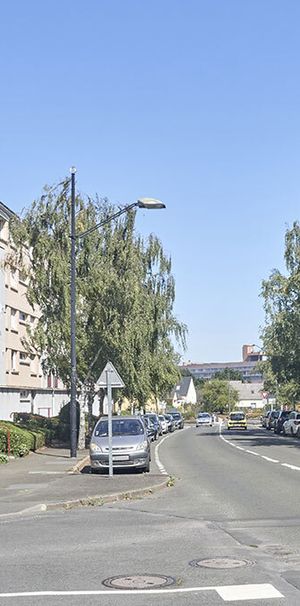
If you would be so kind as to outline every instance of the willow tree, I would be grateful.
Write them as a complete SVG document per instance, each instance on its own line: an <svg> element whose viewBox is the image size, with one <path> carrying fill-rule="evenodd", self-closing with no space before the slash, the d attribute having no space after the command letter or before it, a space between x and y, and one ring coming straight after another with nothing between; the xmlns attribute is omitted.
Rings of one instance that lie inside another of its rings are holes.
<svg viewBox="0 0 300 606"><path fill-rule="evenodd" d="M294 222L292 228L287 230L285 236L285 251L284 255L287 272L283 273L276 269L273 270L268 280L264 280L262 286L262 295L264 300L265 318L265 326L262 333L264 352L267 357L267 363L274 378L278 389L282 393L282 397L286 396L286 401L293 403L300 398L300 226L298 222Z"/></svg>
<svg viewBox="0 0 300 606"><path fill-rule="evenodd" d="M177 322L173 314L173 306L175 293L170 261L166 257L158 240L153 235L146 244L141 237L135 234L135 212L130 212L113 222L109 222L100 230L93 230L84 237L77 237L76 264L76 325L76 345L78 390L83 390L88 386L92 403L95 382L108 359L112 361L122 376L126 386L123 394L143 404L153 393L157 397L162 394L177 381L176 356L173 341L184 342L185 327ZM28 298L31 304L39 308L40 317L38 325L27 336L27 346L29 350L33 348L42 358L44 370L60 377L66 385L70 385L70 204L69 180L67 180L58 188L46 188L41 198L35 201L29 209L24 212L22 220L13 222L11 226L11 233L17 250L18 262L22 264L24 248L30 253L31 263L28 269ZM77 209L77 235L108 219L116 209L105 200L78 197L76 201Z"/></svg>

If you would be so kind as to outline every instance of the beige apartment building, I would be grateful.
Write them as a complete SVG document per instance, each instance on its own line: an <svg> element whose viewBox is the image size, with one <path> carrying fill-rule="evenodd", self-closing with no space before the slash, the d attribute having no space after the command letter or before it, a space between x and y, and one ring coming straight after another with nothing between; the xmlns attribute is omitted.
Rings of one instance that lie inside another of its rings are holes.
<svg viewBox="0 0 300 606"><path fill-rule="evenodd" d="M26 278L18 268L12 265L8 265L4 262L13 250L9 241L9 221L15 214L0 201L0 419L11 420L14 412L32 412L46 416L53 416L57 414L62 406L68 402L68 393L61 381L57 377L50 375L46 376L43 372L39 356L33 353L27 353L22 341L26 334L28 325L33 328L38 321L39 313L37 308L31 308L26 295L27 289Z"/></svg>

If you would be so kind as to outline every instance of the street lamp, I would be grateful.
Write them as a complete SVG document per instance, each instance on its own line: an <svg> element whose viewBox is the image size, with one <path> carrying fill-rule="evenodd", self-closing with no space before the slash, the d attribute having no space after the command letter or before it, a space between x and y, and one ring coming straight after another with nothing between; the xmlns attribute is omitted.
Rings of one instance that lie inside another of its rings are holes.
<svg viewBox="0 0 300 606"><path fill-rule="evenodd" d="M76 211L75 204L75 179L76 167L70 169L71 175L71 268L71 286L70 290L71 306L71 320L70 324L71 328L71 388L70 411L70 457L75 458L77 454L77 422L76 399L76 329L76 240L80 239L109 223L115 219L135 208L154 209L161 209L166 208L165 204L158 199L150 198L141 198L129 205L125 206L96 225L76 235L75 215Z"/></svg>

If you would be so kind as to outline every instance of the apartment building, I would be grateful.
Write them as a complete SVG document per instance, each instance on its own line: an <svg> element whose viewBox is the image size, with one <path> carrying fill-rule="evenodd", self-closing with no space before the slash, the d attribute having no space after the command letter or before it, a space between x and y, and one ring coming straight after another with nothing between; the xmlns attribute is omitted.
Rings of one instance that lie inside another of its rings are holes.
<svg viewBox="0 0 300 606"><path fill-rule="evenodd" d="M242 361L232 362L220 362L198 363L190 362L183 364L181 368L188 369L192 376L197 379L210 380L219 372L227 369L240 372L243 380L247 382L258 383L262 382L262 374L257 368L257 363L265 358L261 351L256 351L254 345L242 345Z"/></svg>
<svg viewBox="0 0 300 606"><path fill-rule="evenodd" d="M32 308L27 299L27 279L20 269L7 261L13 251L13 247L9 240L9 220L14 217L14 213L0 201L0 419L10 420L14 412L32 412L46 416L56 415L64 404L68 402L68 393L61 381L52 375L44 376L39 356L35 353L28 354L22 340L26 335L28 326L34 329L39 317L39 308Z"/></svg>

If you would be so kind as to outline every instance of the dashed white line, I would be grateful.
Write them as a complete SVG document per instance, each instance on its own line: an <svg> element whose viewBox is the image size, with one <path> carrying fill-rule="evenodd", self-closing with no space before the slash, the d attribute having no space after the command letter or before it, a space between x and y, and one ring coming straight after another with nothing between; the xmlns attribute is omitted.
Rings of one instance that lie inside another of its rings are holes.
<svg viewBox="0 0 300 606"><path fill-rule="evenodd" d="M267 456L261 455L261 458L270 462L277 463L279 463L279 461L275 459L271 458Z"/></svg>
<svg viewBox="0 0 300 606"><path fill-rule="evenodd" d="M250 450L246 450L244 451L255 456L262 456L258 453Z"/></svg>
<svg viewBox="0 0 300 606"><path fill-rule="evenodd" d="M163 464L161 463L158 452L161 445L169 436L168 435L161 439L161 440L155 447L155 452L154 454L155 458L155 462L159 470L162 475L169 475L166 470Z"/></svg>
<svg viewBox="0 0 300 606"><path fill-rule="evenodd" d="M147 589L113 590L88 590L54 591L18 592L10 593L0 593L0 598L37 597L47 596L51 597L64 596L75 596L112 595L116 596L133 595L173 594L184 593L192 593L212 591L216 591L223 601L228 602L239 600L260 599L260 600L267 599L280 598L284 597L272 584L246 584L245 585L213 586L178 588Z"/></svg>
<svg viewBox="0 0 300 606"><path fill-rule="evenodd" d="M289 468L293 470L300 471L300 467L290 464L285 463L281 463L282 466Z"/></svg>

